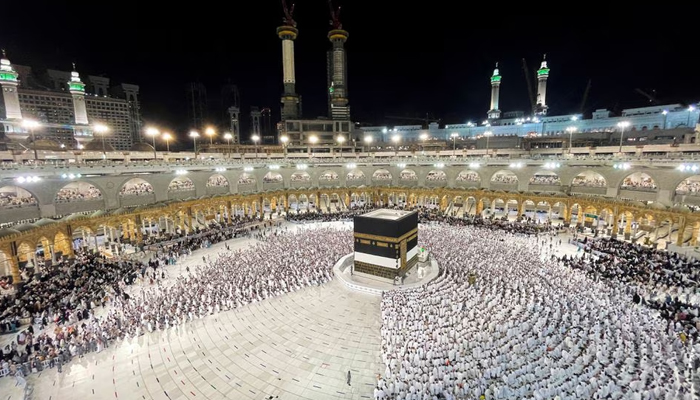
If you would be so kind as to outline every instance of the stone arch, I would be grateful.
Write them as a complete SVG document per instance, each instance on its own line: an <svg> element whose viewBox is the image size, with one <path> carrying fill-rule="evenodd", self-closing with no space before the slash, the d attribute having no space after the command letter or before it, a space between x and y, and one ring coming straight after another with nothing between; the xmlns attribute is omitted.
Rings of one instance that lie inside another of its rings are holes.
<svg viewBox="0 0 700 400"><path fill-rule="evenodd" d="M143 179L139 178L132 178L123 183L120 189L119 194L121 196L134 196L144 194L153 193L154 189L151 183Z"/></svg>
<svg viewBox="0 0 700 400"><path fill-rule="evenodd" d="M13 185L0 187L0 205L4 208L14 208L38 205L38 199L35 195L25 188Z"/></svg>
<svg viewBox="0 0 700 400"><path fill-rule="evenodd" d="M280 173L272 171L268 171L263 177L263 183L269 183L267 184L276 183L282 183L283 181L283 177Z"/></svg>
<svg viewBox="0 0 700 400"><path fill-rule="evenodd" d="M418 181L418 176L414 170L410 169L405 169L400 172L400 180L403 181Z"/></svg>
<svg viewBox="0 0 700 400"><path fill-rule="evenodd" d="M31 264L34 264L36 257L36 245L28 242L24 241L18 245L17 252L19 263L20 268L26 267L31 260Z"/></svg>
<svg viewBox="0 0 700 400"><path fill-rule="evenodd" d="M391 173L386 169L378 169L373 172L372 179L372 181L391 181L393 177Z"/></svg>
<svg viewBox="0 0 700 400"><path fill-rule="evenodd" d="M366 181L366 177L363 171L362 171L358 169L354 169L356 170L352 170L347 174L346 178L346 182L351 183L358 182L362 182Z"/></svg>
<svg viewBox="0 0 700 400"><path fill-rule="evenodd" d="M168 193L176 192L191 191L195 190L194 182L190 178L182 176L177 176L171 180L168 186Z"/></svg>
<svg viewBox="0 0 700 400"><path fill-rule="evenodd" d="M322 182L334 182L339 180L339 175L335 171L329 170L324 170L319 176L319 181Z"/></svg>
<svg viewBox="0 0 700 400"><path fill-rule="evenodd" d="M695 175L684 178L680 183L678 183L675 189L675 193L681 195L700 196L700 175Z"/></svg>
<svg viewBox="0 0 700 400"><path fill-rule="evenodd" d="M537 171L530 177L529 182L530 185L540 185L561 186L561 180L558 174L552 171Z"/></svg>
<svg viewBox="0 0 700 400"><path fill-rule="evenodd" d="M591 187L607 187L607 180L604 176L597 172L592 170L587 170L581 172L572 179L571 186L575 186L580 187L580 186Z"/></svg>
<svg viewBox="0 0 700 400"><path fill-rule="evenodd" d="M447 174L442 170L430 170L426 175L426 181L428 182L432 181L437 182L446 182L447 180Z"/></svg>
<svg viewBox="0 0 700 400"><path fill-rule="evenodd" d="M630 190L645 191L656 191L658 188L657 184L653 178L649 175L643 172L635 172L626 176L622 181L620 185L620 189Z"/></svg>
<svg viewBox="0 0 700 400"><path fill-rule="evenodd" d="M57 257L62 256L67 256L72 254L72 241L63 231L58 231L54 237L54 252Z"/></svg>
<svg viewBox="0 0 700 400"><path fill-rule="evenodd" d="M254 185L256 182L256 178L251 174L243 172L240 176L239 176L237 184L240 185Z"/></svg>
<svg viewBox="0 0 700 400"><path fill-rule="evenodd" d="M471 170L463 170L458 174L456 178L456 182L461 183L473 183L478 186L481 181L481 177L479 173L475 171Z"/></svg>
<svg viewBox="0 0 700 400"><path fill-rule="evenodd" d="M517 175L513 172L509 170L499 170L492 175L490 179L490 183L503 184L518 184L518 179Z"/></svg>
<svg viewBox="0 0 700 400"><path fill-rule="evenodd" d="M303 171L297 171L292 174L291 173L291 178L290 178L292 183L303 182L309 182L311 181L311 177L307 172Z"/></svg>
<svg viewBox="0 0 700 400"><path fill-rule="evenodd" d="M58 190L54 197L54 202L59 203L76 201L80 201L103 200L103 194L101 190L91 183L84 181L73 181L68 183Z"/></svg>
<svg viewBox="0 0 700 400"><path fill-rule="evenodd" d="M208 179L206 185L208 188L215 187L227 187L227 189L230 185L229 181L226 177L221 174L212 174Z"/></svg>
<svg viewBox="0 0 700 400"><path fill-rule="evenodd" d="M568 220L568 208L566 203L561 201L553 203L552 206L552 210L553 218L555 215L557 219L561 219L565 221Z"/></svg>

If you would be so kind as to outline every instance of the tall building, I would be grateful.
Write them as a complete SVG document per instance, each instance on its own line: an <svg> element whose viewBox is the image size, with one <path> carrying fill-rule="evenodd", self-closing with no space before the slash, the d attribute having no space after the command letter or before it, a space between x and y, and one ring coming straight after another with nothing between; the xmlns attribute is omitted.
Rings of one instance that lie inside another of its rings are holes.
<svg viewBox="0 0 700 400"><path fill-rule="evenodd" d="M537 70L538 88L536 107L537 107L536 114L541 115L547 115L548 107L546 102L547 80L549 76L550 69L548 67L545 53L543 60L539 69Z"/></svg>
<svg viewBox="0 0 700 400"><path fill-rule="evenodd" d="M233 106L228 108L229 118L229 128L232 135L232 144L240 144L240 108L236 106Z"/></svg>
<svg viewBox="0 0 700 400"><path fill-rule="evenodd" d="M262 114L259 108L253 105L250 112L251 122L251 135L256 135L261 138L261 116Z"/></svg>
<svg viewBox="0 0 700 400"><path fill-rule="evenodd" d="M3 106L4 112L0 112L0 120L6 139L25 141L29 135L21 125L22 118L33 119L39 122L40 126L34 129L36 140L47 139L69 148L88 143L93 139L92 127L96 122L109 126L109 132L105 137L105 142L118 150L129 150L140 133L139 86L129 84L121 84L109 89L110 78L89 75L84 84L77 70L72 72L49 69L42 73L28 66L13 65L4 57L0 63L0 85L3 89ZM10 92L9 88L14 88L15 92Z"/></svg>
<svg viewBox="0 0 700 400"><path fill-rule="evenodd" d="M206 87L200 82L192 82L187 84L187 97L188 117L190 125L193 129L202 130L208 117L208 104Z"/></svg>

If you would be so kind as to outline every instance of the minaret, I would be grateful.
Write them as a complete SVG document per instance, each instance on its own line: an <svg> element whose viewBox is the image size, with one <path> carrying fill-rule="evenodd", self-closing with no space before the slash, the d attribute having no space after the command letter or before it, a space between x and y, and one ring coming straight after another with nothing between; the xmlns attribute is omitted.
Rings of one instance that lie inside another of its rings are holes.
<svg viewBox="0 0 700 400"><path fill-rule="evenodd" d="M491 98L490 109L487 114L489 119L491 120L500 118L501 112L499 109L499 99L500 85L502 77L499 72L498 63L496 63L496 66L490 79L492 88L491 93Z"/></svg>
<svg viewBox="0 0 700 400"><path fill-rule="evenodd" d="M230 129L233 137L231 142L234 144L240 144L240 108L236 106L232 106L228 108L228 112L230 116Z"/></svg>
<svg viewBox="0 0 700 400"><path fill-rule="evenodd" d="M283 78L284 90L281 99L282 106L281 111L282 120L293 119L298 119L300 115L301 104L299 95L295 92L295 76L294 53L294 41L298 34L296 23L293 18L294 5L290 8L287 7L285 0L282 0L283 9L285 14L283 21L283 25L277 28L278 37L282 40L283 72Z"/></svg>
<svg viewBox="0 0 700 400"><path fill-rule="evenodd" d="M85 101L85 84L80 79L79 73L75 69L75 64L73 64L73 69L70 80L68 83L68 87L73 99L74 112L75 116L75 125L88 125L88 120Z"/></svg>
<svg viewBox="0 0 700 400"><path fill-rule="evenodd" d="M339 19L340 13L340 6L335 10L332 4L332 0L328 0L331 14L331 24L333 28L328 34L328 38L332 44L332 48L329 52L328 56L329 92L329 99L330 117L334 120L350 120L350 110L348 105L347 82L347 65L344 44L348 40L349 33L342 29L342 24Z"/></svg>
<svg viewBox="0 0 700 400"><path fill-rule="evenodd" d="M6 114L4 117L8 120L15 119L22 119L22 116L17 89L19 84L18 79L18 73L15 71L10 62L6 57L6 53L4 49L2 51L2 59L0 59L0 85L2 89L4 103Z"/></svg>
<svg viewBox="0 0 700 400"><path fill-rule="evenodd" d="M258 106L253 106L250 111L251 123L251 131L253 135L261 136L261 116L262 114Z"/></svg>
<svg viewBox="0 0 700 400"><path fill-rule="evenodd" d="M549 74L550 69L548 68L545 54L542 61L540 69L537 70L538 85L537 104L537 114L547 115L548 107L546 101L547 81Z"/></svg>

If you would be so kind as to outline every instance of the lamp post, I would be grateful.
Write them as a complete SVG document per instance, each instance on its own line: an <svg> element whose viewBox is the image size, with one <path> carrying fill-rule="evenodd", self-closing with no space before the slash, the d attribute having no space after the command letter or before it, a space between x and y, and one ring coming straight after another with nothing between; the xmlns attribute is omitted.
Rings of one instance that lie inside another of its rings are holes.
<svg viewBox="0 0 700 400"><path fill-rule="evenodd" d="M196 158L198 158L197 145L196 141L199 136L200 136L198 132L196 131L191 131L189 135L193 140L194 146L195 159Z"/></svg>
<svg viewBox="0 0 700 400"><path fill-rule="evenodd" d="M568 132L570 137L569 144L569 154L573 153L572 152L572 141L573 133L576 132L576 127L571 126L566 128L566 132Z"/></svg>
<svg viewBox="0 0 700 400"><path fill-rule="evenodd" d="M395 151L395 155L398 156L398 143L400 142L401 138L401 136L397 134L394 134L391 139L394 144Z"/></svg>
<svg viewBox="0 0 700 400"><path fill-rule="evenodd" d="M205 129L205 133L210 139L210 146L213 145L213 138L216 134L216 133L213 127L208 127Z"/></svg>
<svg viewBox="0 0 700 400"><path fill-rule="evenodd" d="M620 136L619 149L619 153L622 154L622 150L624 133L625 128L629 127L630 125L631 124L627 121L622 121L617 124L617 126L621 129Z"/></svg>
<svg viewBox="0 0 700 400"><path fill-rule="evenodd" d="M99 134L101 138L103 154L103 158L106 158L106 154L105 137L109 129L106 125L102 124L97 124L93 127L93 131L98 134Z"/></svg>
<svg viewBox="0 0 700 400"><path fill-rule="evenodd" d="M344 136L340 135L337 138L337 142L340 148L341 157L343 152L342 147L345 141L346 140Z"/></svg>
<svg viewBox="0 0 700 400"><path fill-rule="evenodd" d="M419 137L422 142L421 147L422 145L422 151L425 152L425 142L429 139L429 135L426 133L421 133Z"/></svg>
<svg viewBox="0 0 700 400"><path fill-rule="evenodd" d="M164 132L166 133L163 133L162 137L166 142L166 150L169 154L169 142L172 138L172 136L170 133Z"/></svg>
<svg viewBox="0 0 700 400"><path fill-rule="evenodd" d="M492 132L490 131L486 131L482 134L486 137L486 156L488 156L489 150L489 139L491 135L492 137Z"/></svg>
<svg viewBox="0 0 700 400"><path fill-rule="evenodd" d="M282 143L283 147L284 156L286 159L287 155L287 146L289 141L289 137L285 135L284 135L280 137L280 142Z"/></svg>
<svg viewBox="0 0 700 400"><path fill-rule="evenodd" d="M315 135L311 135L308 139L310 146L307 147L307 152L309 155L309 157L312 157L312 151L311 147L317 143L318 141L318 137Z"/></svg>
<svg viewBox="0 0 700 400"><path fill-rule="evenodd" d="M255 148L255 157L257 161L258 155L258 142L260 139L260 137L256 134L255 134L251 136L251 140L253 141Z"/></svg>
<svg viewBox="0 0 700 400"><path fill-rule="evenodd" d="M34 156L35 161L38 160L38 155L35 142L35 137L34 130L40 126L40 123L37 121L29 119L24 119L26 120L23 120L22 124L29 132L31 137Z"/></svg>
<svg viewBox="0 0 700 400"><path fill-rule="evenodd" d="M151 127L150 127L146 129L146 135L151 136L152 140L153 151L154 161L157 159L156 146L156 138L160 133L158 129Z"/></svg>
<svg viewBox="0 0 700 400"><path fill-rule="evenodd" d="M459 135L459 134L455 132L450 135L453 140L453 156L456 156L456 139Z"/></svg>
<svg viewBox="0 0 700 400"><path fill-rule="evenodd" d="M230 146L230 142L233 137L232 134L227 132L227 133L224 134L224 138L227 142L227 147L228 157L230 157L231 151Z"/></svg>
<svg viewBox="0 0 700 400"><path fill-rule="evenodd" d="M363 140L365 141L363 142L367 144L367 152L370 152L371 148L371 144L373 140L373 137L371 136L365 136Z"/></svg>

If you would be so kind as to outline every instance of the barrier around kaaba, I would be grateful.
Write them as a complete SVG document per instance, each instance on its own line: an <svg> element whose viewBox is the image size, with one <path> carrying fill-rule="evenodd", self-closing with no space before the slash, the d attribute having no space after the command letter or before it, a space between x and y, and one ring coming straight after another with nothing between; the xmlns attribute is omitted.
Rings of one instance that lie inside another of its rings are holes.
<svg viewBox="0 0 700 400"><path fill-rule="evenodd" d="M396 279L404 276L418 261L418 213L414 211L379 209L360 216L354 216L354 273L365 275L373 278L392 282Z"/></svg>

